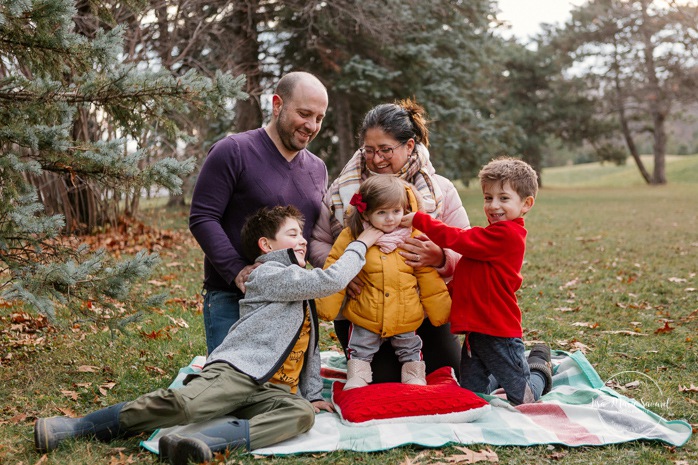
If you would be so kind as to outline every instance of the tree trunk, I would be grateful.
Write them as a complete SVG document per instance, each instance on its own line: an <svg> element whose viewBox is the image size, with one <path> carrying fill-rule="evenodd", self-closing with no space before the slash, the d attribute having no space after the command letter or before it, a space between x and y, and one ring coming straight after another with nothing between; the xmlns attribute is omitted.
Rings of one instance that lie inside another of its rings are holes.
<svg viewBox="0 0 698 465"><path fill-rule="evenodd" d="M615 92L615 105L624 139L629 151L646 183L651 184L651 177L640 157L630 129L628 119L625 112L625 103L620 76L620 69L617 44L614 43L614 51L613 64Z"/></svg>
<svg viewBox="0 0 698 465"><path fill-rule="evenodd" d="M330 176L330 181L336 177L352 156L357 148L356 144L355 133L352 123L352 115L351 106L348 95L343 93L342 94L331 92L330 99L333 109L335 124L336 135L338 140L336 145L337 153L331 168Z"/></svg>
<svg viewBox="0 0 698 465"><path fill-rule="evenodd" d="M648 5L646 1L642 1L642 13L643 23L640 30L643 39L646 73L649 94L647 99L653 124L653 133L654 139L653 143L654 167L653 175L651 179L651 184L666 184L665 165L665 155L667 138L665 126L665 122L668 111L669 104L660 86L654 59L654 51L655 47L652 41L651 29L649 31L649 24L651 20L647 12Z"/></svg>
<svg viewBox="0 0 698 465"><path fill-rule="evenodd" d="M246 100L236 101L234 127L236 132L241 132L262 127L263 118L260 101L260 96L262 92L260 63L259 59L260 47L257 25L261 20L258 0L252 0L244 2L234 2L232 36L236 58L236 64L234 70L234 75L245 74L246 78L246 86L244 90L250 97Z"/></svg>

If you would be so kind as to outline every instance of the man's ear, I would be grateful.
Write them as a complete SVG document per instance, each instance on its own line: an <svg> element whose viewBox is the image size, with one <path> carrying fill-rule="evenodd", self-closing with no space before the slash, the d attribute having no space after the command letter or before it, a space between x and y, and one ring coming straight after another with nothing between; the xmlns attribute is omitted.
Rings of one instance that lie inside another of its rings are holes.
<svg viewBox="0 0 698 465"><path fill-rule="evenodd" d="M281 97L277 94L274 94L272 98L272 110L274 117L278 117L283 106L283 101Z"/></svg>

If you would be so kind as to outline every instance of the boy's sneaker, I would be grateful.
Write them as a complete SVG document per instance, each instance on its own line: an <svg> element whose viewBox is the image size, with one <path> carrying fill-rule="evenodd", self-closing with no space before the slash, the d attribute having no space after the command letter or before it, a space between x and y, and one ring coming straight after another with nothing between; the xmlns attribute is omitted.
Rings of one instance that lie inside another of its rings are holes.
<svg viewBox="0 0 698 465"><path fill-rule="evenodd" d="M541 395L547 394L552 389L552 374L551 351L548 345L543 343L538 344L535 344L531 350L527 360L529 365L530 370L542 373L546 381L545 386Z"/></svg>

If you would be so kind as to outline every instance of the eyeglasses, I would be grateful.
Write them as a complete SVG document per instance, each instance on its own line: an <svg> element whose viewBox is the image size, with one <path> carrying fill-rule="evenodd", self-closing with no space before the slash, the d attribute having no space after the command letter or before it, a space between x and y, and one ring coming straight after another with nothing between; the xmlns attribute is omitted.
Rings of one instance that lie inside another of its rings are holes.
<svg viewBox="0 0 698 465"><path fill-rule="evenodd" d="M406 141L393 147L385 147L377 149L363 147L359 149L362 155L368 158L373 159L376 154L377 154L383 159L387 161L393 157L394 153L393 154L394 149L398 148L407 143Z"/></svg>

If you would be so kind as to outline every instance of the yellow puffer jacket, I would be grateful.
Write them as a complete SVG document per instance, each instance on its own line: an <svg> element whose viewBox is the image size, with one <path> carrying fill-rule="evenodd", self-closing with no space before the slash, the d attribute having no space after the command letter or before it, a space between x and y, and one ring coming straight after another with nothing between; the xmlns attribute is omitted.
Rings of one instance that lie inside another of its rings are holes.
<svg viewBox="0 0 698 465"><path fill-rule="evenodd" d="M398 334L416 330L423 321L425 314L433 325L438 326L445 324L450 314L451 300L444 281L433 267L426 267L415 269L405 263L405 259L396 251L385 254L375 245L368 249L366 256L366 263L358 275L364 285L357 299L347 298L342 314L351 322L386 338ZM335 319L339 313L345 298L346 290L327 297L315 300L319 317L330 321ZM354 240L349 228L345 228L335 242L323 268L331 266L342 254L350 242ZM409 188L408 195L415 211L417 202ZM413 230L412 237L421 234L418 230Z"/></svg>

